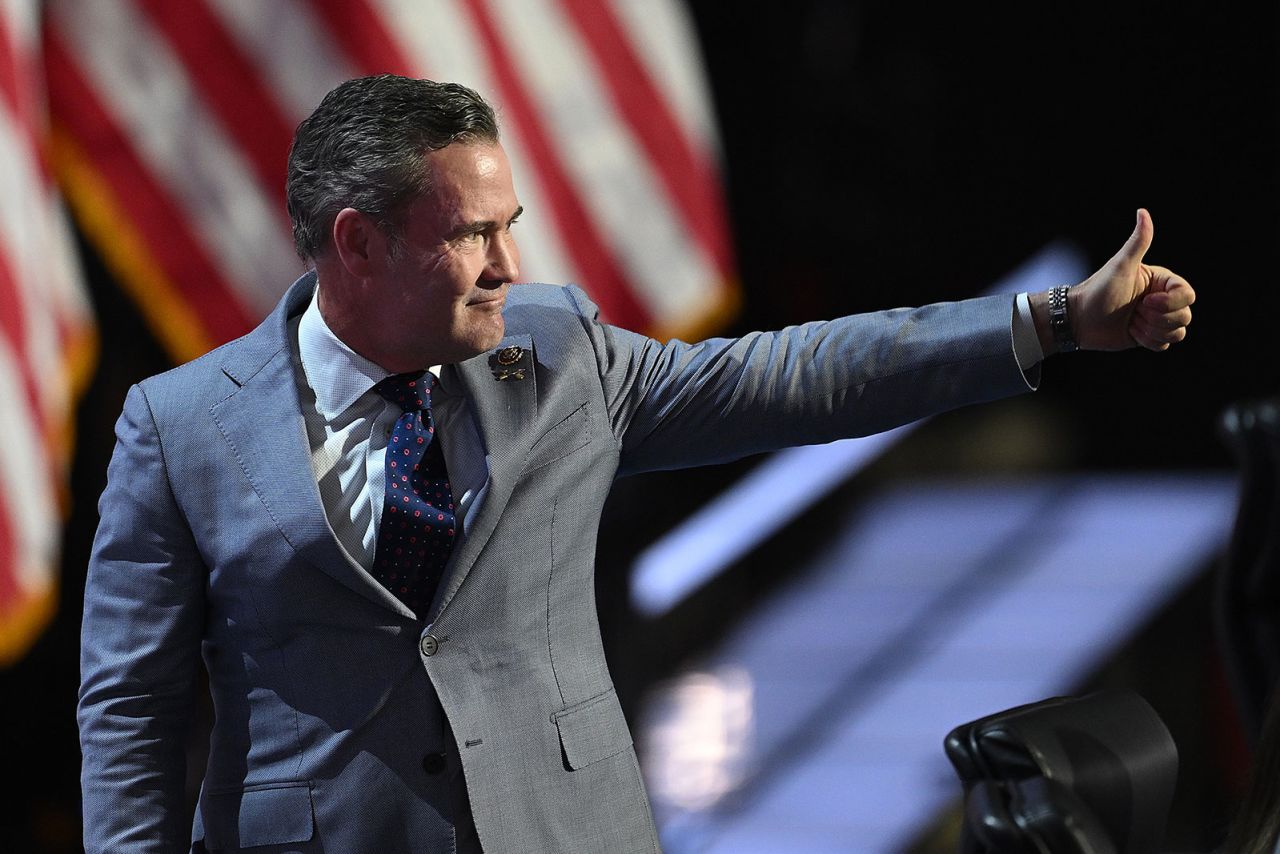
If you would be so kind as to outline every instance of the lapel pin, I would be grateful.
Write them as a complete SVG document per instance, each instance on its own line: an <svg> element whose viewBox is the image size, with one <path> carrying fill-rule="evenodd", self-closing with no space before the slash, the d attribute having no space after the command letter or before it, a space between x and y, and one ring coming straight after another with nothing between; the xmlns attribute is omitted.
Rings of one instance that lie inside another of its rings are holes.
<svg viewBox="0 0 1280 854"><path fill-rule="evenodd" d="M527 368L523 363L527 352L521 346L508 346L497 351L495 355L491 357L491 367L494 378L499 381L522 380L526 379Z"/></svg>

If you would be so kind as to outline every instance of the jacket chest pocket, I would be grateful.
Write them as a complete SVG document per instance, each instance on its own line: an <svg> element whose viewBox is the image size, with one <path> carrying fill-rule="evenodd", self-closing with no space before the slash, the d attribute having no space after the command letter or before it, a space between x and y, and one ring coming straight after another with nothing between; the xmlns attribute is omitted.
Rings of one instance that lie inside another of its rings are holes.
<svg viewBox="0 0 1280 854"><path fill-rule="evenodd" d="M554 425L533 445L525 459L521 473L526 474L574 453L590 443L592 439L590 413L585 403Z"/></svg>

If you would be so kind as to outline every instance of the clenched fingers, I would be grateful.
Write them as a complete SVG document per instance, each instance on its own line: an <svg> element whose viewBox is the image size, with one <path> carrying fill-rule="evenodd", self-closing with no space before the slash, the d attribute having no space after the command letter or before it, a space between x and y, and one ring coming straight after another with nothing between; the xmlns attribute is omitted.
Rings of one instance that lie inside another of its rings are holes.
<svg viewBox="0 0 1280 854"><path fill-rule="evenodd" d="M1136 343L1147 349L1161 351L1167 349L1170 345L1181 341L1185 338L1187 331L1186 324L1171 326L1162 321L1154 322L1140 314L1135 313L1130 323L1129 330L1130 335Z"/></svg>

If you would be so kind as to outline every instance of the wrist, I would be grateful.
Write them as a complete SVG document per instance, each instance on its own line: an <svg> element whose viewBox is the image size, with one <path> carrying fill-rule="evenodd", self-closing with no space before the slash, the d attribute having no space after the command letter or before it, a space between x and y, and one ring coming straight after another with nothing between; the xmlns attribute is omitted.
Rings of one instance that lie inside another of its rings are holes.
<svg viewBox="0 0 1280 854"><path fill-rule="evenodd" d="M1080 349L1074 327L1074 315L1071 309L1070 286L1062 285L1051 288L1048 295L1048 302L1051 333L1054 339L1057 352L1070 352Z"/></svg>
<svg viewBox="0 0 1280 854"><path fill-rule="evenodd" d="M1053 336L1051 325L1049 309L1049 295L1048 291L1028 293L1028 298L1035 327L1035 331L1043 353L1046 357L1059 351Z"/></svg>

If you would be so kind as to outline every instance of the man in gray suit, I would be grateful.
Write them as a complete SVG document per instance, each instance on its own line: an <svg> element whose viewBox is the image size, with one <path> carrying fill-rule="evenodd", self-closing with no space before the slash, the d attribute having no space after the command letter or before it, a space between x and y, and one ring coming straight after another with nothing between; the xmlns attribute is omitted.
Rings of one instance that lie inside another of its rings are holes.
<svg viewBox="0 0 1280 854"><path fill-rule="evenodd" d="M875 432L940 410L1025 391L1042 355L1064 347L1163 349L1184 336L1194 294L1182 278L1140 262L1153 232L1144 210L1125 248L1085 283L1053 293L902 309L698 344L662 343L598 322L594 306L578 288L511 284L519 272L512 227L521 208L491 109L465 87L382 76L343 84L300 126L290 156L288 202L299 251L314 264L260 327L208 355L131 388L121 417L86 588L80 705L86 849L93 851L208 851L533 852L656 851L657 841L630 738L605 665L593 599L595 537L604 498L620 474L709 463L785 446ZM217 715L194 830L182 826L185 741L202 656ZM441 553L412 559L420 535ZM406 518L422 499L427 522Z"/></svg>

